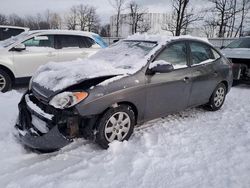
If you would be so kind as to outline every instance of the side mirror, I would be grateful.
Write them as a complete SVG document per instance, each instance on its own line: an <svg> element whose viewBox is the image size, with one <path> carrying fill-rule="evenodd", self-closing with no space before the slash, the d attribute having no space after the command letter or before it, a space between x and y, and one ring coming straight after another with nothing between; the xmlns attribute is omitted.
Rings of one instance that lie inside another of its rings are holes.
<svg viewBox="0 0 250 188"><path fill-rule="evenodd" d="M154 66L150 69L149 68L149 72L152 74L159 73L166 73L170 72L174 70L174 68L172 64L156 64L158 65Z"/></svg>
<svg viewBox="0 0 250 188"><path fill-rule="evenodd" d="M113 40L113 43L117 43L119 40L120 39L117 39Z"/></svg>
<svg viewBox="0 0 250 188"><path fill-rule="evenodd" d="M22 43L18 44L18 45L14 47L14 50L19 51L25 50L26 48L26 46Z"/></svg>

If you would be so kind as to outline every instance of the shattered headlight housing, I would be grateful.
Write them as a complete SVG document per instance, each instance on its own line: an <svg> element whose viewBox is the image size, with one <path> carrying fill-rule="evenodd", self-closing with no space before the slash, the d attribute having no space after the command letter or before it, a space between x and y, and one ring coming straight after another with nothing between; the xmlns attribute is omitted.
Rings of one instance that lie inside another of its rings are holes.
<svg viewBox="0 0 250 188"><path fill-rule="evenodd" d="M83 100L87 98L88 94L87 92L63 92L53 97L49 103L52 106L58 109L62 109L69 108L77 104Z"/></svg>

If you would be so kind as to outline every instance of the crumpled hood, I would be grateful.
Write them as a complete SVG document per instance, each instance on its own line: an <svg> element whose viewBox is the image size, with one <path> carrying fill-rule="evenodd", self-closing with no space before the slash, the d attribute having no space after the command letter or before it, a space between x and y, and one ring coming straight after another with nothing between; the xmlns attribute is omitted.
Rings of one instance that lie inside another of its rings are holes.
<svg viewBox="0 0 250 188"><path fill-rule="evenodd" d="M221 51L224 56L228 58L237 58L242 59L246 58L250 59L250 49L246 48L224 48L226 49L222 49Z"/></svg>
<svg viewBox="0 0 250 188"><path fill-rule="evenodd" d="M116 68L110 64L104 61L100 60L93 60L89 59L81 60L83 59L79 59L70 62L50 63L40 67L33 77L33 81L34 85L39 85L43 87L47 90L54 92L64 89L82 82L86 80L92 79L100 77L106 77L104 78L112 77L118 75L123 75L125 76L131 72L125 69L120 68Z"/></svg>

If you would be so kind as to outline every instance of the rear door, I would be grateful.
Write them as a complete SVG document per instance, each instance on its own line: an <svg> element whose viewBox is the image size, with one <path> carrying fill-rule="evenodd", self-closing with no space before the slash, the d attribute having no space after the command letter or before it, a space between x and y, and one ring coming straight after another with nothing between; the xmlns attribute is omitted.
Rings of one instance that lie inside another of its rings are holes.
<svg viewBox="0 0 250 188"><path fill-rule="evenodd" d="M73 35L56 35L56 44L58 51L58 55L59 61L70 61L74 60L78 58L83 58L83 59L92 55L98 50L97 48L93 47L95 43L94 40L88 37Z"/></svg>
<svg viewBox="0 0 250 188"><path fill-rule="evenodd" d="M185 109L187 106L191 89L192 83L191 79L192 73L188 65L188 60L187 47L186 42L178 42L172 44L164 49L155 60L153 63L161 62L161 63L171 63L174 67L174 71L167 73L157 73L153 75L147 75L148 82L146 86L147 88L147 94L145 114L145 120L153 119L158 117L163 116L169 113L174 112Z"/></svg>
<svg viewBox="0 0 250 188"><path fill-rule="evenodd" d="M190 50L191 68L193 73L192 78L193 82L192 89L189 102L189 106L194 106L204 104L208 102L211 95L217 85L219 81L219 73L215 68L216 64L220 64L220 56L213 48L206 44L202 42L192 41L189 42Z"/></svg>
<svg viewBox="0 0 250 188"><path fill-rule="evenodd" d="M45 64L49 62L54 62L58 60L57 55L57 51L54 47L54 35L40 35L31 38L23 42L22 42L26 47L26 49L21 51L13 51L13 57L15 69L18 77L28 77L32 76L34 72L38 69L38 67Z"/></svg>

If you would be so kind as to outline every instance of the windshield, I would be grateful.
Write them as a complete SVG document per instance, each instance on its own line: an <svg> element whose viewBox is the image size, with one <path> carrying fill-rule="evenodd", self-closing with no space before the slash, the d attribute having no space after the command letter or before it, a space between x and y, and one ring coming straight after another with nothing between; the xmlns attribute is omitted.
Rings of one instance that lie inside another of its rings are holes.
<svg viewBox="0 0 250 188"><path fill-rule="evenodd" d="M28 32L24 32L14 37L12 37L3 41L0 42L0 46L7 47L22 39L22 38L27 36L30 34Z"/></svg>
<svg viewBox="0 0 250 188"><path fill-rule="evenodd" d="M103 48L109 47L108 46L104 40L98 35L94 34L96 35L92 35L96 42L97 43Z"/></svg>
<svg viewBox="0 0 250 188"><path fill-rule="evenodd" d="M114 44L108 48L99 51L89 59L97 60L101 59L105 61L110 63L113 67L117 68L128 69L135 69L140 68L145 65L145 61L142 62L147 54L155 47L157 46L157 42L143 41L138 41L124 40Z"/></svg>
<svg viewBox="0 0 250 188"><path fill-rule="evenodd" d="M250 48L250 38L243 38L236 40L229 44L226 48Z"/></svg>

